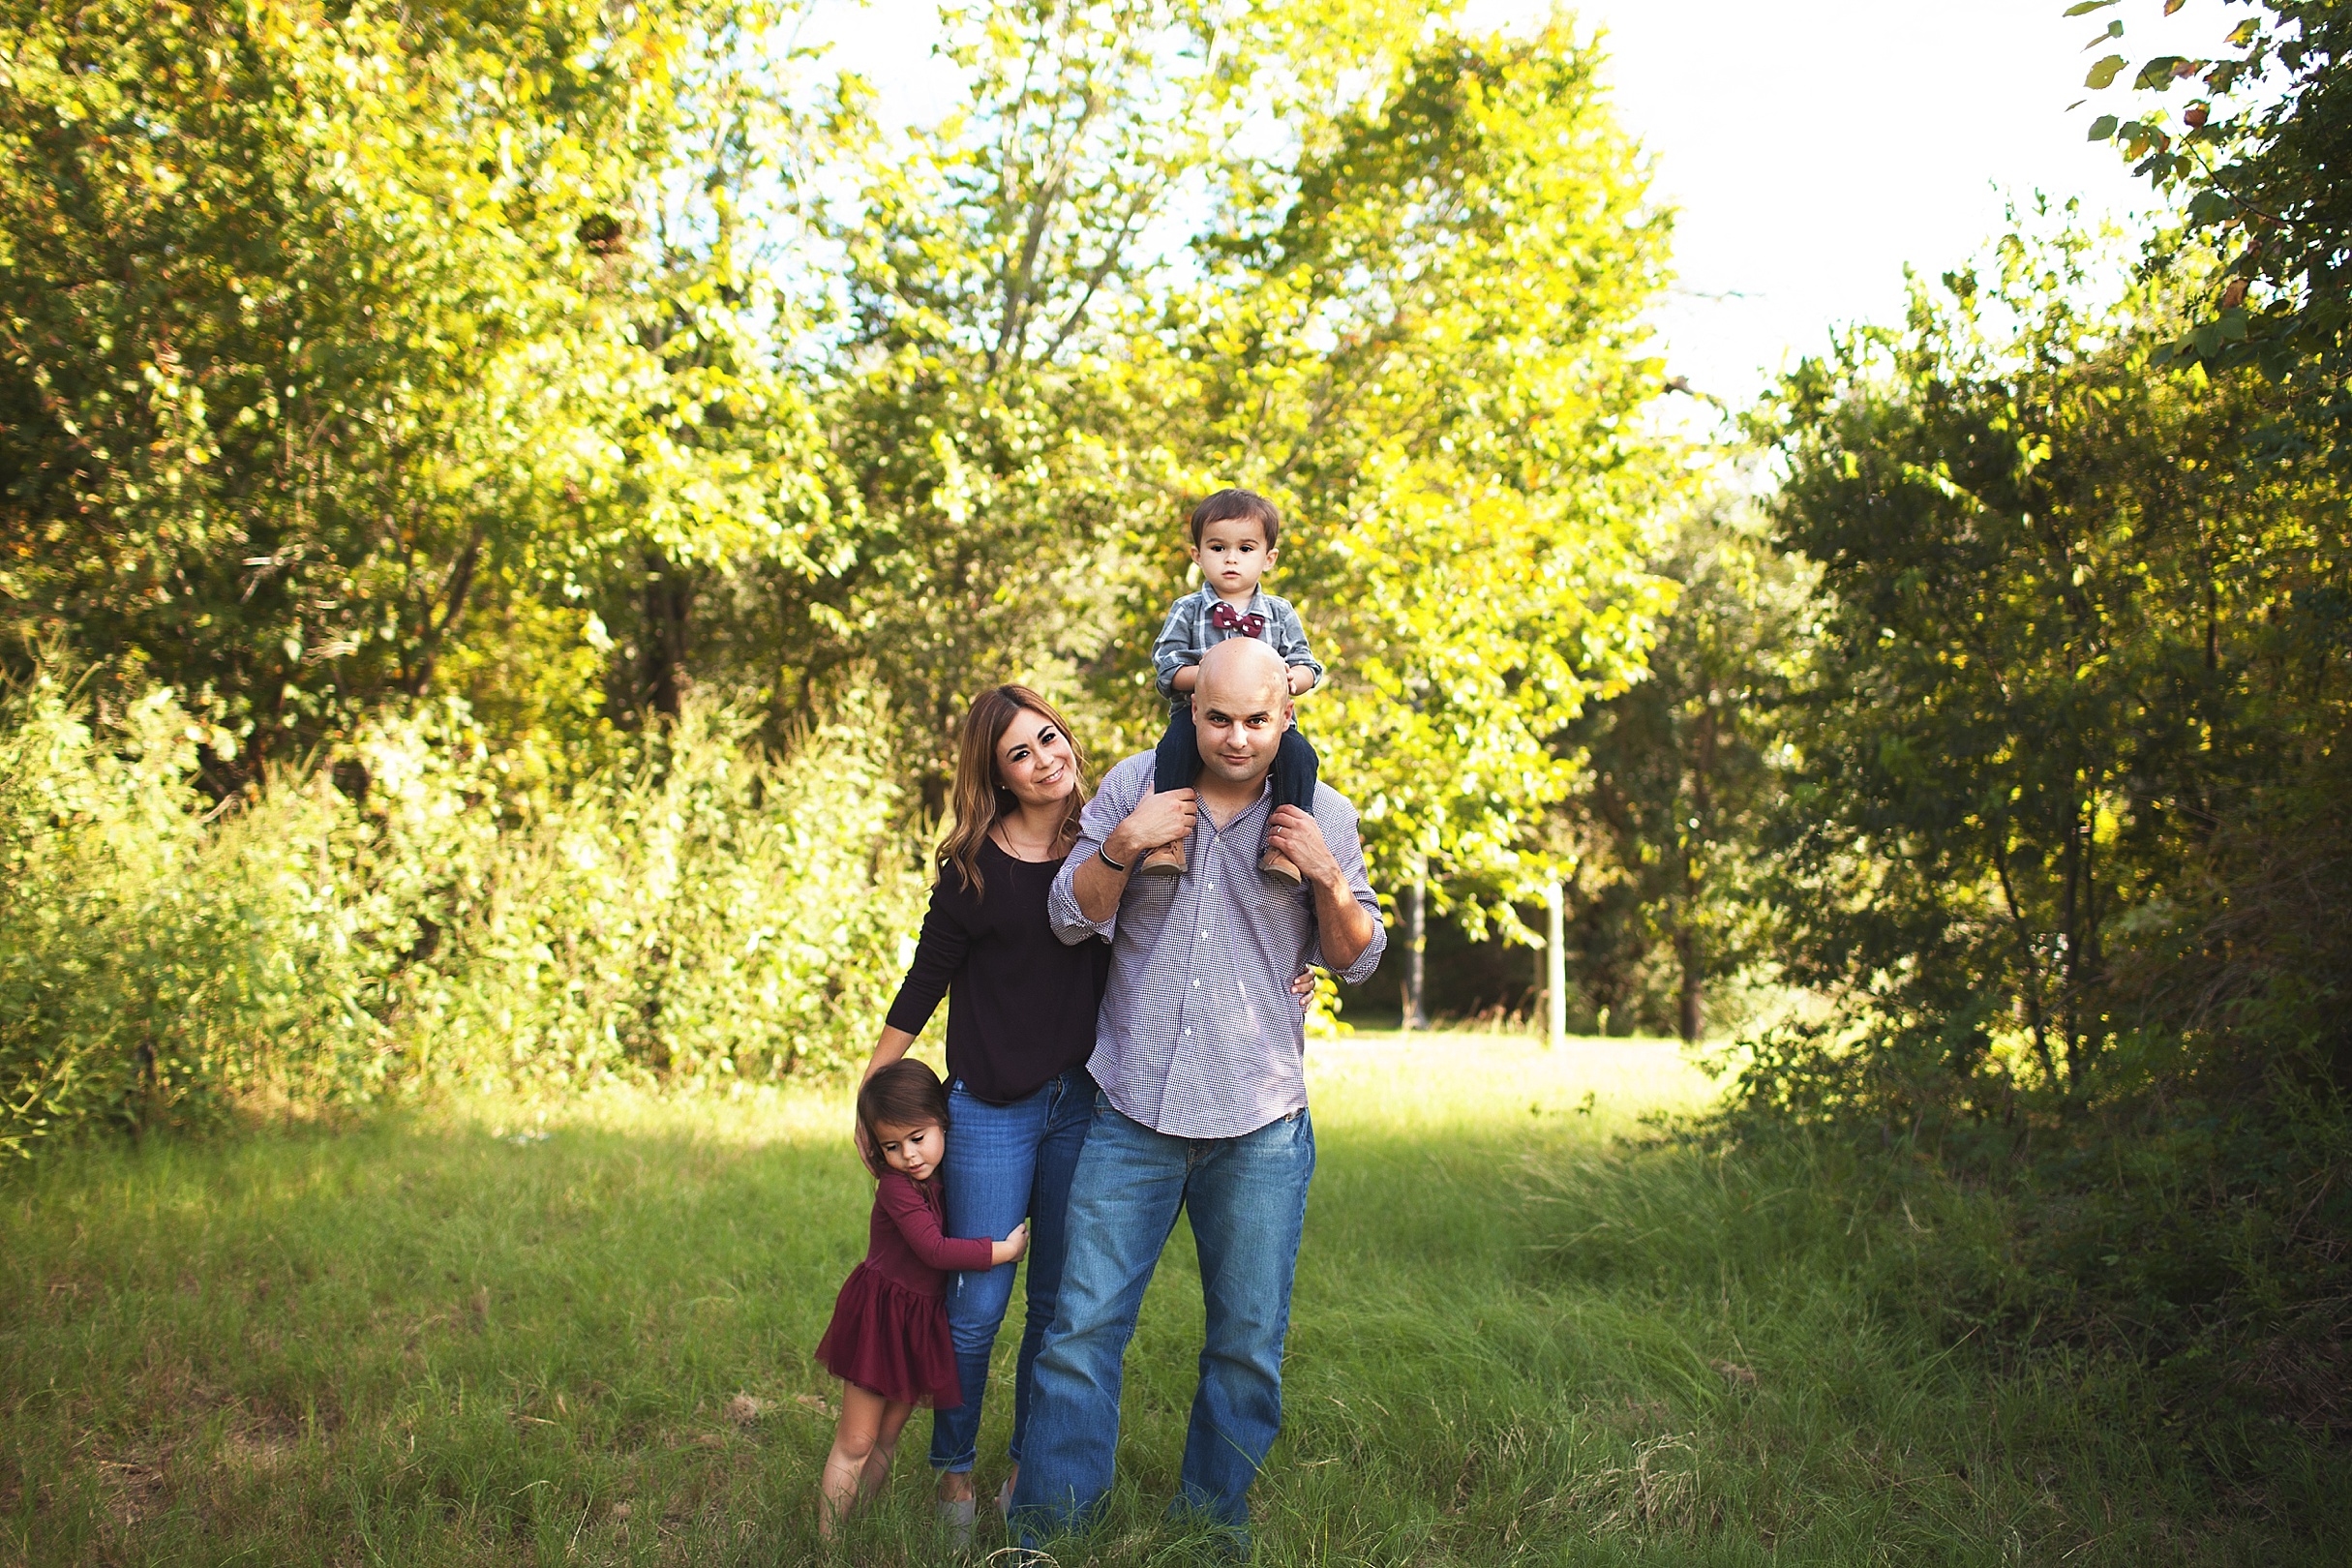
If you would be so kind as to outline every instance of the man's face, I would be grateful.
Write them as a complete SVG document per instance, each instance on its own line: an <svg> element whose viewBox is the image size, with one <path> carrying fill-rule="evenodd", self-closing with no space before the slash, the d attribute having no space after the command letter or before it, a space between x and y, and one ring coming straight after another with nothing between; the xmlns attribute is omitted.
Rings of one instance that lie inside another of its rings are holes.
<svg viewBox="0 0 2352 1568"><path fill-rule="evenodd" d="M1199 747L1205 768L1225 782L1246 785L1258 781L1270 768L1290 716L1290 701L1280 680L1251 673L1206 678L1194 697L1194 716Z"/></svg>

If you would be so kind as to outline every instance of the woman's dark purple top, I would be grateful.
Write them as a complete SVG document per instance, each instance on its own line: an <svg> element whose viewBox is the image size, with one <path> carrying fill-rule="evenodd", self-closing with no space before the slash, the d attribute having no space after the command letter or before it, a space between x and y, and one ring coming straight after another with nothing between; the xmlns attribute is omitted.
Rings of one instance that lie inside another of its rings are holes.
<svg viewBox="0 0 2352 1568"><path fill-rule="evenodd" d="M913 962L887 1017L889 1026L919 1035L945 995L951 1004L946 1042L949 1073L980 1101L1001 1104L1023 1099L1070 1068L1083 1066L1093 1053L1098 1013L1109 968L1111 948L1098 939L1068 947L1053 934L1046 912L1047 893L1063 860L1018 861L986 839L978 853L985 895L976 897L953 865L943 867L934 888Z"/></svg>

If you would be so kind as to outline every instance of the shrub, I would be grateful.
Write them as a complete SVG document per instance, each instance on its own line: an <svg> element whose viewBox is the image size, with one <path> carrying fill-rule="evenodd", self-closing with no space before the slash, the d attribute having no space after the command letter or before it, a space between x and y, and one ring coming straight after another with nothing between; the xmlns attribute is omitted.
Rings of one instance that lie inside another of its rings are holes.
<svg viewBox="0 0 2352 1568"><path fill-rule="evenodd" d="M843 1062L882 1009L920 908L921 873L873 716L852 702L778 760L745 748L731 714L707 708L540 799L504 783L542 770L488 750L461 705L432 705L375 724L335 766L282 772L244 795L214 802L195 788L198 746L230 747L159 690L126 712L97 710L52 673L40 673L0 707L0 1151L27 1153L37 1140L83 1127L201 1122L264 1097L313 1106L370 1101L391 1090L452 1082L574 1084L624 1076L688 1082L829 1069Z"/></svg>

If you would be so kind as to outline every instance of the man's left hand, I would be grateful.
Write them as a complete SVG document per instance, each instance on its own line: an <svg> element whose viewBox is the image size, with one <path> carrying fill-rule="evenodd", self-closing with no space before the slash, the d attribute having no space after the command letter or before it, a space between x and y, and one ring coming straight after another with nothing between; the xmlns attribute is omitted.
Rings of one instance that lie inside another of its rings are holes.
<svg viewBox="0 0 2352 1568"><path fill-rule="evenodd" d="M1268 830L1268 846L1289 859L1308 883L1328 887L1338 885L1342 875L1312 814L1296 806L1285 805L1273 812Z"/></svg>

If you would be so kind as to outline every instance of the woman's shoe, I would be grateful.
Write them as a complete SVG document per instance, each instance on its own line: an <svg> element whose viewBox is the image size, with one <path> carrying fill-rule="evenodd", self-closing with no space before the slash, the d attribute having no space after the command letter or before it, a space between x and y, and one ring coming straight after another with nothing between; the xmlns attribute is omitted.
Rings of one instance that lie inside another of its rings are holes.
<svg viewBox="0 0 2352 1568"><path fill-rule="evenodd" d="M1147 876L1182 876L1187 873L1188 864L1184 841L1180 839L1158 847L1148 852L1137 866L1137 874Z"/></svg>
<svg viewBox="0 0 2352 1568"><path fill-rule="evenodd" d="M968 1497L954 1500L940 1499L936 1504L939 1523L952 1550L960 1552L969 1548L973 1541L977 1512L976 1499Z"/></svg>
<svg viewBox="0 0 2352 1568"><path fill-rule="evenodd" d="M1014 1483L1014 1478L1009 1475L1001 1488L997 1500L997 1508L1000 1516L1009 1525Z"/></svg>

